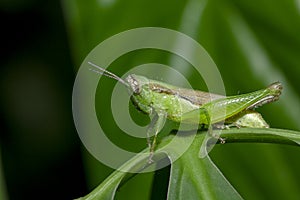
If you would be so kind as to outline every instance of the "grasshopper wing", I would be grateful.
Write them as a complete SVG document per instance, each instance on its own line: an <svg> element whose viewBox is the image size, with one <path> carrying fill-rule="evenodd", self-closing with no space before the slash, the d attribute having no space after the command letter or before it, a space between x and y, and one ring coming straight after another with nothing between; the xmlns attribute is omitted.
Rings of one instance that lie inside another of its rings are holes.
<svg viewBox="0 0 300 200"><path fill-rule="evenodd" d="M191 102L192 104L201 106L209 102L218 99L226 97L221 95L206 92L202 91L189 89L181 88L176 88L178 89L174 89L174 91L178 96Z"/></svg>

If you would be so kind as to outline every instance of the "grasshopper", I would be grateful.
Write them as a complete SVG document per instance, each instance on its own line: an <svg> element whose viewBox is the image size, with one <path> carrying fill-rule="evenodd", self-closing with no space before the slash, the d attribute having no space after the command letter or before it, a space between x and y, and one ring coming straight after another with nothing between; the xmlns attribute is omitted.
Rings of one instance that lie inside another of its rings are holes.
<svg viewBox="0 0 300 200"><path fill-rule="evenodd" d="M220 129L232 127L270 128L259 112L254 111L254 109L265 104L278 100L282 90L282 84L278 82L273 83L266 88L249 93L232 96L224 96L196 90L181 88L158 81L149 79L143 76L132 74L128 75L124 80L111 72L104 69L91 62L87 63L94 67L90 70L114 79L118 81L128 88L131 95L131 100L135 107L146 114L154 116L147 131L147 139L150 152L150 162L155 149L157 135L164 125L166 119L179 123L190 124L197 124L205 127L209 127L213 126ZM222 144L226 141L219 137ZM220 110L226 111L221 114ZM154 135L151 142L151 135Z"/></svg>

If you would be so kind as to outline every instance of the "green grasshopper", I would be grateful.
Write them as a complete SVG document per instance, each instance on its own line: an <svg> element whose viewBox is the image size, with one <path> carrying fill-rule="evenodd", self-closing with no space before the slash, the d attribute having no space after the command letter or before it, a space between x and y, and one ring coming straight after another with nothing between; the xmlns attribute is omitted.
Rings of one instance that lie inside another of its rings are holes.
<svg viewBox="0 0 300 200"><path fill-rule="evenodd" d="M128 75L124 80L116 75L90 62L87 63L97 69L89 69L95 72L117 80L128 88L131 95L131 100L136 108L149 115L153 116L152 121L147 131L147 139L150 152L150 161L155 149L156 139L158 134L164 125L166 119L179 123L190 124L197 124L205 127L209 127L213 126L220 129L232 127L270 128L259 112L254 111L254 109L265 104L278 100L282 90L282 84L278 82L273 83L266 88L249 93L233 96L224 96L196 90L181 88L158 81L149 79L143 76L132 74ZM224 139L220 138L221 143L225 143ZM152 141L150 135L154 135Z"/></svg>

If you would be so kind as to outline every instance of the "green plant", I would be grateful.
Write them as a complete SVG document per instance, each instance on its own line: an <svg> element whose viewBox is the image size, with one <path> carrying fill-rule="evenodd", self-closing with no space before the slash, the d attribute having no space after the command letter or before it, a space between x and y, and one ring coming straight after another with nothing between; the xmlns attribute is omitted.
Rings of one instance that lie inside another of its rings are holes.
<svg viewBox="0 0 300 200"><path fill-rule="evenodd" d="M189 148L179 159L172 163L169 180L168 199L243 199L234 188L227 180L210 158L209 156L202 159L198 158L199 148L204 138L205 132L199 132L193 143ZM241 142L264 142L284 144L297 145L300 143L300 132L278 129L232 129L232 130L223 130L222 137L224 137L228 143ZM147 161L147 157L138 154L127 162L118 170L113 173L95 189L89 194L81 199L91 200L104 199L113 199L120 184L126 175L125 171L134 168L142 168ZM178 140L166 149L165 152L170 160L176 157L178 148L191 136L179 137L178 135ZM158 148L161 148L176 136L170 135L162 140ZM149 151L148 147L144 152Z"/></svg>
<svg viewBox="0 0 300 200"><path fill-rule="evenodd" d="M273 1L269 0L255 1L248 0L202 1L195 0L181 1L142 1L138 0L122 1L102 1L64 0L63 5L69 32L75 66L79 67L82 60L95 45L111 36L125 30L138 27L149 26L164 27L180 31L192 37L205 47L216 63L222 75L228 95L233 95L239 92L247 92L252 88L261 88L277 80L282 82L284 87L282 96L279 102L259 109L271 127L299 130L300 107L299 70L300 62L299 58L300 44L299 7L295 1ZM210 155L212 159L241 196L247 199L296 199L299 195L300 176L299 171L300 163L298 157L300 148L295 148L290 145L233 143L233 144L217 145ZM184 61L161 52L147 51L145 53L137 52L124 56L111 65L115 74L121 75L124 71L123 65L129 68L138 64L152 62L169 64L180 70L188 65ZM152 195L158 194L163 187L155 187L151 190L153 174L142 174L135 177L123 186L118 198L140 199ZM90 189L95 187L113 171L102 165L84 151L83 156L86 168L86 177ZM132 138L120 136L121 140L116 140L114 135L109 135L114 141L129 148L140 150L145 146L145 140L130 142ZM102 109L101 112L107 115L106 119L102 119L112 133L120 132L111 118L110 110ZM193 75L192 70L187 70L188 77L199 89L203 90L198 78ZM102 90L104 96L110 96L113 82L109 83L107 87ZM110 101L105 99L102 104L109 105ZM248 135L240 134L241 140ZM158 185L159 181L154 180L154 185ZM241 129L237 131L248 131Z"/></svg>

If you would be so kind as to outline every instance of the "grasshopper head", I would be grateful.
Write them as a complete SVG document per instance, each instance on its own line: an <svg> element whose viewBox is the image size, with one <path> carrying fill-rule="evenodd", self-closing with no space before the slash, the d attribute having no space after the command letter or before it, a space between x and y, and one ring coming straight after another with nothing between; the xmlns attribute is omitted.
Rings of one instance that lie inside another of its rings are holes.
<svg viewBox="0 0 300 200"><path fill-rule="evenodd" d="M147 78L142 76L134 75L136 74L131 74L130 76L129 74L125 80L128 84L130 89L131 89L134 94L140 94L141 90L142 90L142 86L148 83L149 82Z"/></svg>

